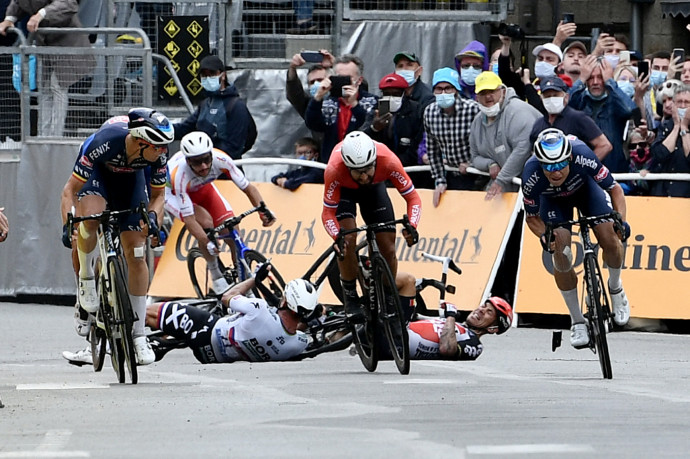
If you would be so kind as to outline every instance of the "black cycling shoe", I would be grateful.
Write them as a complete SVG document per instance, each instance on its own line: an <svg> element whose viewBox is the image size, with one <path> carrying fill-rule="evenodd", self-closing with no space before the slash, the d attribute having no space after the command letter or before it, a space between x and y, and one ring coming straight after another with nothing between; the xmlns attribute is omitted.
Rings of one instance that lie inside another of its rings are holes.
<svg viewBox="0 0 690 459"><path fill-rule="evenodd" d="M358 299L350 298L346 298L344 308L346 317L350 323L363 323L365 318L364 311L363 313L362 307Z"/></svg>

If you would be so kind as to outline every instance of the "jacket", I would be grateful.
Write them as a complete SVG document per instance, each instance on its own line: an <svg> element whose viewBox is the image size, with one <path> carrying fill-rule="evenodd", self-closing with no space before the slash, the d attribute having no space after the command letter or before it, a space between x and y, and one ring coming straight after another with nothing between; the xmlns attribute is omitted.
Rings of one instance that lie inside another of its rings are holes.
<svg viewBox="0 0 690 459"><path fill-rule="evenodd" d="M374 113L373 110L368 117L367 127L363 130L373 139L384 144L397 155L404 167L409 166L417 165L417 149L422 138L423 134L423 120L420 115L419 105L416 102L405 97L403 100L401 108L395 113L388 127L377 132L374 131L372 125Z"/></svg>

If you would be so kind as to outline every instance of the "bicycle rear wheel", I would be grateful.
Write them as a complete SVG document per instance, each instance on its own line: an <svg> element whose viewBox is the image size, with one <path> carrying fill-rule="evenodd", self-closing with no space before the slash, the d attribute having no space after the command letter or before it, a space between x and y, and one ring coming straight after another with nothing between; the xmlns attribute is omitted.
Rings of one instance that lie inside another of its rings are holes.
<svg viewBox="0 0 690 459"><path fill-rule="evenodd" d="M374 285L377 307L379 314L379 321L382 325L387 339L389 348L400 374L409 374L410 366L409 338L407 332L405 320L394 278L389 266L383 257L377 253L371 258L372 270L371 278Z"/></svg>
<svg viewBox="0 0 690 459"><path fill-rule="evenodd" d="M187 267L191 283L198 298L205 299L209 296L208 292L212 282L210 275L208 271L206 262L200 249L195 247L190 249L187 255Z"/></svg>
<svg viewBox="0 0 690 459"><path fill-rule="evenodd" d="M272 265L272 268L264 283L269 289L278 299L282 299L285 282L275 265ZM249 267L249 271L253 272L256 266L267 261L266 257L260 253L254 250L247 250L244 255L244 257ZM256 297L261 297L260 292L256 287L253 291Z"/></svg>
<svg viewBox="0 0 690 459"><path fill-rule="evenodd" d="M609 353L606 334L607 328L607 321L602 304L602 297L605 293L596 261L593 254L586 258L585 278L586 286L590 301L587 314L590 326L591 339L595 347L595 351L598 355L603 377L606 379L612 379L612 370Z"/></svg>
<svg viewBox="0 0 690 459"><path fill-rule="evenodd" d="M114 283L114 293L115 303L114 307L116 323L120 337L120 342L122 353L120 360L126 368L132 384L137 384L138 380L138 376L136 358L132 334L132 329L134 320L131 303L126 285L127 280L124 274L123 260L119 257L110 259L108 263L111 275L111 279ZM121 383L124 383L124 378L122 378Z"/></svg>
<svg viewBox="0 0 690 459"><path fill-rule="evenodd" d="M361 362L366 369L370 372L374 372L377 367L379 359L379 351L376 340L377 338L377 315L374 307L372 308L370 315L363 324L352 324L352 335L354 344ZM364 307L369 308L366 304Z"/></svg>
<svg viewBox="0 0 690 459"><path fill-rule="evenodd" d="M96 372L101 372L105 358L107 343L106 333L95 323L93 323L89 332L89 340L91 344L92 357L94 370Z"/></svg>

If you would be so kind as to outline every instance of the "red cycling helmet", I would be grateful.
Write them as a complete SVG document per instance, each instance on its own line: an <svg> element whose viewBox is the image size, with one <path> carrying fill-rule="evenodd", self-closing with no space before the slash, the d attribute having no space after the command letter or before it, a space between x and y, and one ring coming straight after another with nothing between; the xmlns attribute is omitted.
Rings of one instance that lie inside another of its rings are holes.
<svg viewBox="0 0 690 459"><path fill-rule="evenodd" d="M494 296L487 299L493 306L496 312L497 320L497 327L498 329L497 334L501 334L507 331L510 327L513 321L513 310L511 305L505 300L499 297Z"/></svg>
<svg viewBox="0 0 690 459"><path fill-rule="evenodd" d="M381 90L389 88L405 89L409 87L407 81L401 76L395 73L390 74L386 75L380 80L379 87Z"/></svg>

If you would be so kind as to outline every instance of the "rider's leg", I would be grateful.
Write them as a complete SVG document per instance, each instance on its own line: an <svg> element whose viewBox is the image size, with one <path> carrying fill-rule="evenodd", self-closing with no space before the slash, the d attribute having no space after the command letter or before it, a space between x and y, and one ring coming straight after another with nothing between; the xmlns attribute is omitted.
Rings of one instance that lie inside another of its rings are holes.
<svg viewBox="0 0 690 459"><path fill-rule="evenodd" d="M595 234L603 253L603 260L608 267L609 275L608 283L611 291L619 291L622 287L621 277L620 276L623 263L624 252L622 243L615 232L612 221L599 224L594 228Z"/></svg>
<svg viewBox="0 0 690 459"><path fill-rule="evenodd" d="M90 220L79 223L77 242L77 256L79 263L79 284L78 293L79 303L84 310L92 313L97 311L99 303L94 272L94 267L95 261L98 255L97 240L97 234L98 222L94 220ZM87 195L81 197L78 203L78 214L83 216L90 215L102 212L106 206L106 202L104 198L94 195Z"/></svg>
<svg viewBox="0 0 690 459"><path fill-rule="evenodd" d="M355 233L345 236L345 243L343 256L342 260L338 259L338 264L340 272L340 278L343 291L345 310L347 314L356 315L361 313L360 309L359 296L357 292L356 282L358 269L356 248L357 242ZM342 230L355 228L355 218L345 218L339 221L341 229Z"/></svg>
<svg viewBox="0 0 690 459"><path fill-rule="evenodd" d="M203 256L206 261L208 269L212 279L215 280L221 278L223 275L218 266L218 256L210 254L205 244L199 244L199 248L201 251ZM202 228L207 229L213 228L214 224L213 219L209 212L201 206L195 204L194 207L196 221L200 224Z"/></svg>
<svg viewBox="0 0 690 459"><path fill-rule="evenodd" d="M405 314L406 323L409 322L414 312L416 305L416 280L415 276L408 272L398 271L396 278L396 286L398 290L401 305Z"/></svg>
<svg viewBox="0 0 690 459"><path fill-rule="evenodd" d="M569 311L572 323L575 324L584 323L585 319L581 311L577 289L577 275L572 265L573 257L571 247L571 235L569 230L562 228L554 229L554 234L556 242L554 252L552 256L554 271L554 278Z"/></svg>
<svg viewBox="0 0 690 459"><path fill-rule="evenodd" d="M398 262L395 251L395 247L396 233L393 231L382 231L377 233L376 234L376 239L381 253L386 260L395 279L397 274Z"/></svg>

